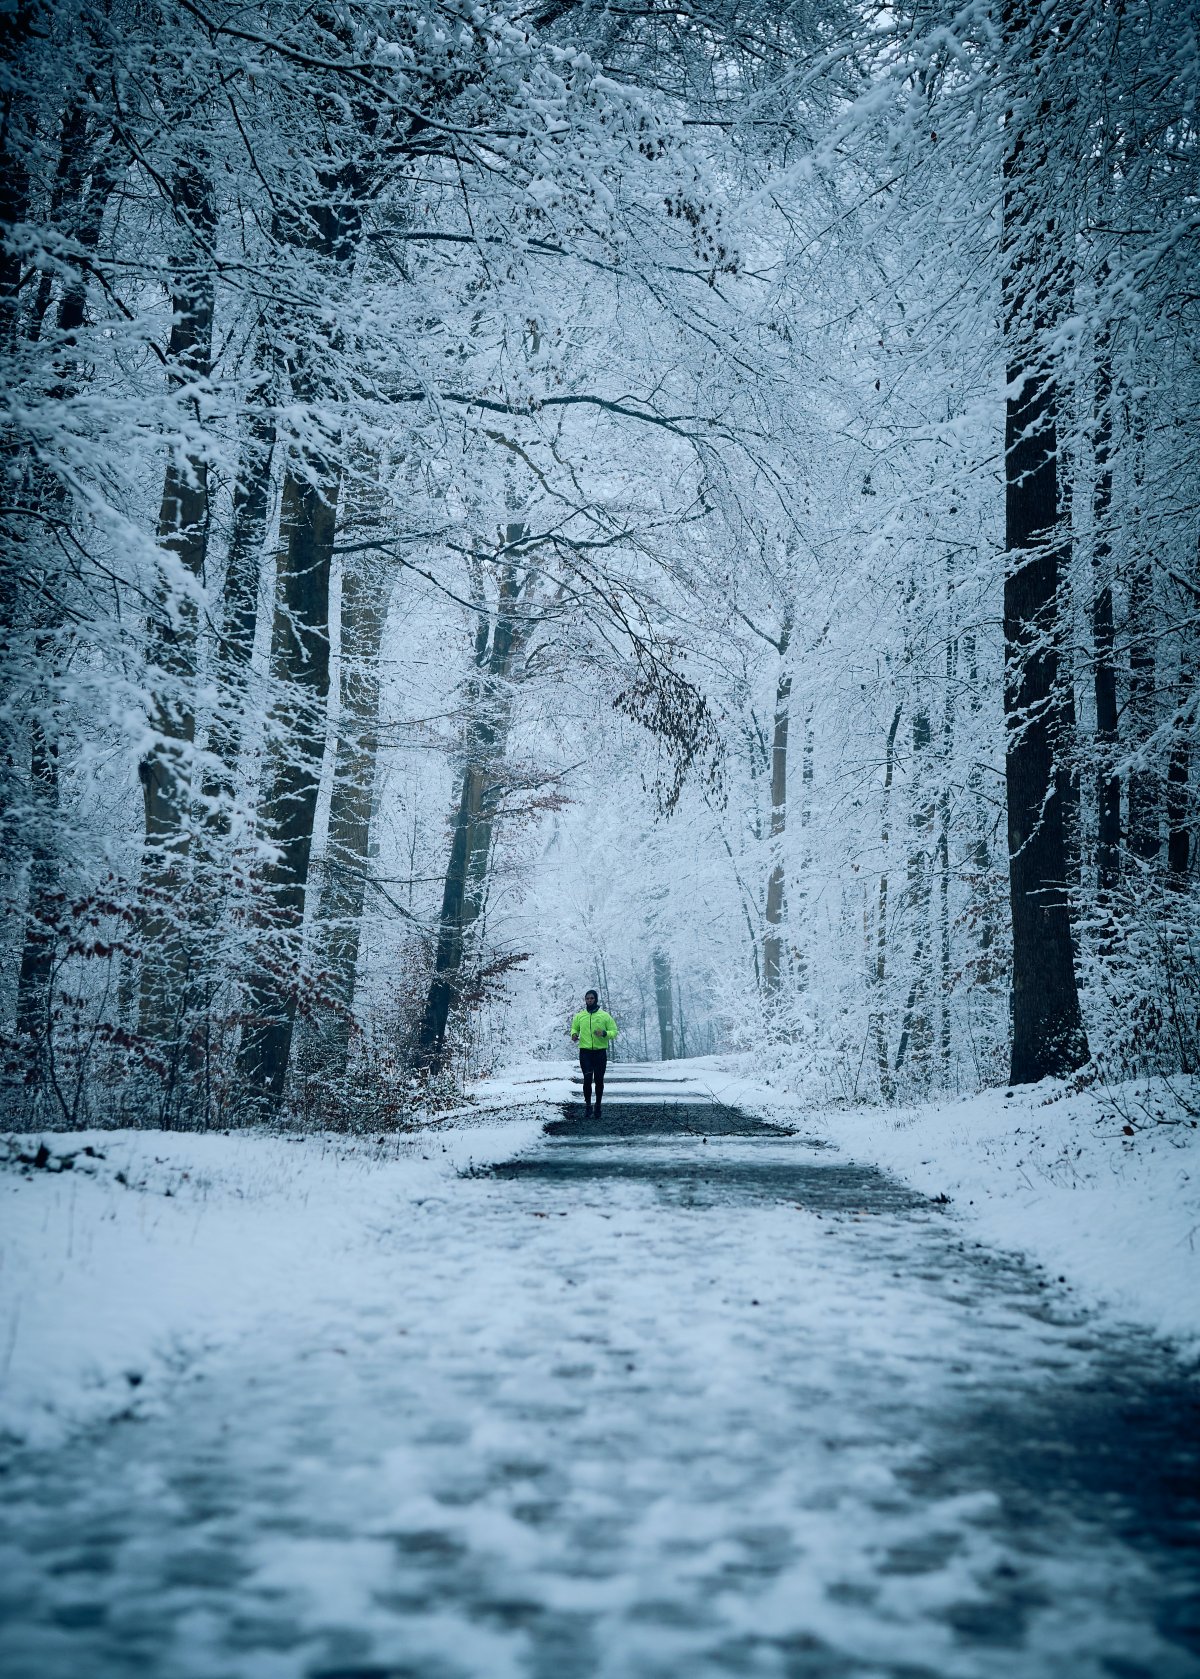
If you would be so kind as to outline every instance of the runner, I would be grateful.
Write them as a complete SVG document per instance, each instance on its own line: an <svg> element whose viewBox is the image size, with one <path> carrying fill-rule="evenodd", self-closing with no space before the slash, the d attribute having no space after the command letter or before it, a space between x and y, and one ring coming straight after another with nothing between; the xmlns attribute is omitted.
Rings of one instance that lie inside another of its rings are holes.
<svg viewBox="0 0 1200 1679"><path fill-rule="evenodd" d="M579 1046L579 1058L583 1079L585 1118L591 1118L593 1079L595 1083L595 1113L599 1116L602 1099L608 1047L618 1036L617 1024L611 1015L599 1007L598 994L594 989L585 993L584 1009L574 1015L570 1028L571 1040Z"/></svg>

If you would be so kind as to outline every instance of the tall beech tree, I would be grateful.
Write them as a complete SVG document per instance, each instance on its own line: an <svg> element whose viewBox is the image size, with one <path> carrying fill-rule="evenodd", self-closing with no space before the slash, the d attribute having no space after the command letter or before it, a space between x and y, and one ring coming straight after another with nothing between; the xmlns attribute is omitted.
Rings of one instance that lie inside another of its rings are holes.
<svg viewBox="0 0 1200 1679"><path fill-rule="evenodd" d="M417 1031L416 1052L421 1065L439 1071L447 1057L447 1026L461 995L470 936L483 908L483 890L502 783L500 765L506 749L512 710L514 669L536 620L531 606L539 572L508 557L499 562L494 608L486 603L483 560L476 565L474 668L468 687L466 722L458 794L451 822L451 845L444 881L431 980ZM523 521L507 523L501 554L520 544L524 535Z"/></svg>
<svg viewBox="0 0 1200 1679"><path fill-rule="evenodd" d="M792 631L791 608L788 602L775 646L780 662L772 719L770 755L770 837L774 853L767 884L764 913L766 927L763 943L763 982L769 996L779 992L784 968L784 944L782 932L785 910L785 864L778 850L786 829L788 756L792 678L788 663Z"/></svg>
<svg viewBox="0 0 1200 1679"><path fill-rule="evenodd" d="M157 533L164 554L178 571L164 568L150 623L150 661L155 674L154 746L139 765L145 818L143 959L141 970L138 1025L144 1037L161 1042L176 1038L185 1016L196 953L177 911L187 892L186 863L191 838L193 789L191 750L195 742L194 684L198 667L198 586L205 569L210 524L208 459L204 448L199 399L211 373L214 305L210 247L217 219L211 180L202 159L183 160L172 184L172 199L180 224L171 301L172 320L167 355L172 387L184 391L186 422L192 430L193 447L171 450L164 478Z"/></svg>
<svg viewBox="0 0 1200 1679"><path fill-rule="evenodd" d="M379 663L391 596L387 558L380 562L371 545L348 543L343 557L340 602L340 689L336 749L320 892L315 914L313 964L326 1007L312 1030L307 1061L326 1080L338 1081L345 1076L350 1046L361 935L370 880L371 836L379 748L381 673Z"/></svg>
<svg viewBox="0 0 1200 1679"><path fill-rule="evenodd" d="M1120 873L1121 820L1121 791L1115 765L1119 744L1119 718L1115 656L1115 626L1113 594L1111 520L1113 489L1113 387L1111 365L1111 326L1104 320L1097 333L1094 390L1095 419L1092 564L1093 580L1092 613L1095 733L1098 762L1096 772L1096 860L1098 889L1106 897L1116 888Z"/></svg>
<svg viewBox="0 0 1200 1679"><path fill-rule="evenodd" d="M1008 391L1005 420L1005 545L1008 559L1004 590L1006 769L1010 884L1013 930L1011 1079L1021 1083L1073 1072L1088 1059L1071 939L1066 831L1054 752L1054 725L1059 683L1061 561L1065 536L1059 521L1057 387L1049 339L1066 255L1062 210L1045 190L1051 175L1049 119L1053 102L1054 34L1036 27L1032 11L1013 3L1005 13L1010 85L1019 70L1021 86L1005 118L1003 274Z"/></svg>
<svg viewBox="0 0 1200 1679"><path fill-rule="evenodd" d="M28 719L29 804L32 816L23 935L17 984L16 1027L27 1077L38 1086L46 1075L54 1001L51 989L56 947L65 929L62 912L64 873L55 831L60 821L60 686L71 635L49 568L39 577L32 602L27 602L27 626L33 630L42 680ZM74 245L74 258L63 277L53 320L50 402L70 403L83 376L77 340L86 320L90 267L101 238L116 165L112 136L102 118L88 115L83 95L74 91L62 114L57 165L49 194L48 215L58 233ZM64 520L70 503L66 484L45 464L19 448L14 451L14 473L20 484L15 512L49 521L52 527ZM14 306L10 324L14 351L22 334L32 343L40 342L53 295L44 274L23 323ZM29 192L29 178L18 153L13 160L17 173L13 191ZM21 121L21 102L9 98L5 125ZM28 532L18 527L11 535L28 551ZM23 614L13 600L9 634ZM46 562L30 553L35 572ZM22 201L10 200L14 216Z"/></svg>
<svg viewBox="0 0 1200 1679"><path fill-rule="evenodd" d="M336 436L327 451L292 456L283 479L276 607L272 636L271 673L276 694L259 810L263 834L275 852L259 876L263 928L271 936L264 940L250 983L248 1015L239 1052L239 1069L252 1090L276 1101L284 1093L298 1000L298 964L324 744L321 719L329 691L329 584L340 481L333 452Z"/></svg>

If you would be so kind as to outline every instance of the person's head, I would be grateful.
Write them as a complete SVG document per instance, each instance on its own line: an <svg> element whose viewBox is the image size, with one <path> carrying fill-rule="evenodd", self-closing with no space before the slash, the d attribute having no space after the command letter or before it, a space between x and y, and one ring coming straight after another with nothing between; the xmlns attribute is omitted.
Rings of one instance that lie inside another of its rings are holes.
<svg viewBox="0 0 1200 1679"><path fill-rule="evenodd" d="M590 1012L594 1012L598 1007L598 993L593 989L589 989L585 994L585 1008Z"/></svg>

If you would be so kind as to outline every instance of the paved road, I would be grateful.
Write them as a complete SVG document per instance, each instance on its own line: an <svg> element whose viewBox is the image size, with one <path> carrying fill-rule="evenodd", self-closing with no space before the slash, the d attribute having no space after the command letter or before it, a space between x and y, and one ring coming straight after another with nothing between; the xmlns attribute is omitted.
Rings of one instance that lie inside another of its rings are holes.
<svg viewBox="0 0 1200 1679"><path fill-rule="evenodd" d="M783 1137L689 1091L616 1089L599 1128L570 1103L540 1148L489 1173L460 1180L416 1222L375 1234L395 1259L394 1305L348 1305L334 1345L327 1332L232 1349L162 1417L117 1425L46 1460L23 1457L7 1473L0 1578L0 1669L12 1679L658 1679L770 1674L807 1679L1177 1679L1200 1675L1200 1391L1151 1339L1093 1325L1058 1282L972 1243L948 1212L818 1143Z"/></svg>

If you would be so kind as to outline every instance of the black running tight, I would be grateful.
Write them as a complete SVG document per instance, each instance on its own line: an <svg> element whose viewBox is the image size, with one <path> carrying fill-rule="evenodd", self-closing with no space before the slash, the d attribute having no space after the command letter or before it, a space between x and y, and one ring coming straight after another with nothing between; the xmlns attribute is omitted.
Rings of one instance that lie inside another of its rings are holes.
<svg viewBox="0 0 1200 1679"><path fill-rule="evenodd" d="M607 1058L607 1049L588 1049L580 1048L579 1053L579 1061L583 1076L584 1104L590 1106L592 1102L593 1078L595 1085L595 1100L598 1105L602 1099Z"/></svg>

